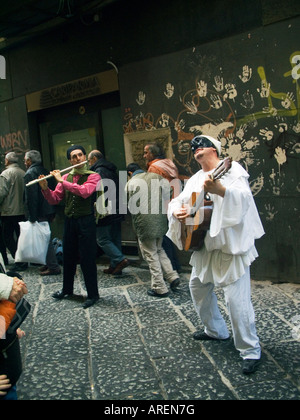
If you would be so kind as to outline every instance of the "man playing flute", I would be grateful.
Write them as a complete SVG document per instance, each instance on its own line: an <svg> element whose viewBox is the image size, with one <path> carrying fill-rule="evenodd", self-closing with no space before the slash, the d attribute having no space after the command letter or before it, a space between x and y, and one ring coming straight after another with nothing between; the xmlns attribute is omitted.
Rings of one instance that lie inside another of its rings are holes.
<svg viewBox="0 0 300 420"><path fill-rule="evenodd" d="M79 145L73 145L67 151L67 157L70 161L72 165L83 164L75 168L68 174L62 176L59 170L52 171L51 173L55 178L58 183L54 191L49 189L47 180L41 180L40 184L44 196L50 205L56 205L65 198L65 219L63 245L63 289L51 295L56 299L61 300L69 297L73 294L74 278L79 255L79 261L83 274L88 296L83 306L85 309L95 304L99 299L97 280L96 251L96 232L94 214L94 195L100 178L99 174L88 170L85 163L86 159L86 153L84 148Z"/></svg>

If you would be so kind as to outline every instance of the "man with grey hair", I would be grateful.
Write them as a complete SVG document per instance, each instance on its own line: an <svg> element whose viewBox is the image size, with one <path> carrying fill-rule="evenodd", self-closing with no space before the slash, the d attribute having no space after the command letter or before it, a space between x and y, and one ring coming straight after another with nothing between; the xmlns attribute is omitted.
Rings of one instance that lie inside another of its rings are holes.
<svg viewBox="0 0 300 420"><path fill-rule="evenodd" d="M42 163L42 159L41 154L39 151L35 150L31 150L27 152L26 152L24 157L25 165L27 166L29 165L25 163L29 161L30 161L30 166L33 164L40 164Z"/></svg>
<svg viewBox="0 0 300 420"><path fill-rule="evenodd" d="M54 220L56 211L55 212L55 207L49 204L42 194L39 184L35 184L25 189L25 213L26 217L31 223L38 222L47 222L50 224ZM24 178L25 184L26 184L33 180L37 179L41 175L45 176L49 174L49 171L43 167L41 155L39 151L35 150L31 150L26 152L24 160L27 170ZM40 272L42 276L57 275L61 274L61 269L57 261L54 248L52 241L50 241L46 258L46 266L41 267ZM50 188L54 190L56 186L55 178L49 179Z"/></svg>
<svg viewBox="0 0 300 420"><path fill-rule="evenodd" d="M6 169L0 174L0 207L3 233L5 244L14 259L17 248L17 243L20 233L19 221L20 222L25 220L25 212L23 199L24 191L24 178L25 172L18 166L18 155L14 152L8 152L5 157L5 165ZM21 271L27 268L27 263L18 263L14 267L15 271Z"/></svg>

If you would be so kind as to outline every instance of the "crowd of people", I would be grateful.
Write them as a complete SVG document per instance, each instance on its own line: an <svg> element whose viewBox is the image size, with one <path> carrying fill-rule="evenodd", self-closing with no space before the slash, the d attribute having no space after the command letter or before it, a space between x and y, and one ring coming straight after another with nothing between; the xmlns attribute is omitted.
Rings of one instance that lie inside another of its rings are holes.
<svg viewBox="0 0 300 420"><path fill-rule="evenodd" d="M227 327L218 307L214 287L222 287L228 308L235 345L243 360L242 372L248 374L255 371L260 361L260 344L256 333L250 286L250 265L258 256L254 242L264 234L263 229L248 182L249 174L235 161L221 179L215 180L213 176L216 167L220 164L221 142L209 136L196 136L191 142L191 153L202 168L186 182L180 193L175 193L171 182L179 178L178 170L172 161L166 157L160 146L152 143L145 145L144 153L147 169L143 170L135 161L127 165L128 181L125 188L128 208L143 259L148 263L152 286L148 291L149 295L156 298L167 298L170 290L176 290L180 284L180 265L175 246L183 250L182 227L195 216L189 201L193 193L208 194L213 207L210 225L201 248L193 252L190 263L192 267L190 282L190 292L195 309L204 326L204 331L197 331L194 335L194 340L226 340L230 337ZM52 223L55 216L55 206L64 200L65 216L63 239L63 288L52 295L58 301L72 297L77 264L80 264L87 292L83 308L88 309L99 301L96 256L98 245L111 261L103 273L110 275L120 275L130 263L122 251L121 224L125 217L119 210L119 178L116 166L105 159L100 151L94 150L88 154L82 145L73 145L67 151L67 158L74 167L70 173L64 175L58 170L51 171L52 178L44 179L50 172L43 167L40 152L33 150L26 153L24 161L27 171L21 170L15 151L5 155L5 169L0 176L0 201L1 221L0 250L5 264L8 265L7 250L15 258L20 231L19 222L23 221ZM0 302L8 301L15 305L27 292L25 284L19 277L0 274ZM14 398L16 380L12 381L7 374L6 363L7 338L0 340L0 399ZM61 274L61 268L57 261L53 245L50 239L45 266L40 268L41 276ZM14 272L27 270L28 265L25 261L14 263L10 269ZM40 181L28 189L24 186L35 178ZM99 214L97 207L98 200L102 201L102 207L107 210ZM5 336L9 322L5 323L0 337ZM114 195L109 194L109 184L114 186ZM159 189L153 192L153 185L159 185ZM2 316L0 305L0 320L6 319ZM153 203L156 211L151 211Z"/></svg>

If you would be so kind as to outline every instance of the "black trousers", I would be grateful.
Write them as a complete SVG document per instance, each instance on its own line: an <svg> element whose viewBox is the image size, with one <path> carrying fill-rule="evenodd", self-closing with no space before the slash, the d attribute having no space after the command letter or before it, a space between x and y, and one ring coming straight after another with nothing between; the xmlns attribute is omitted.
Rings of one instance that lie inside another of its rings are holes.
<svg viewBox="0 0 300 420"><path fill-rule="evenodd" d="M25 216L23 215L21 216L2 216L2 227L4 242L6 246L14 259L15 258L16 250L17 252L17 247L18 239L20 235L20 229L19 222L25 221Z"/></svg>
<svg viewBox="0 0 300 420"><path fill-rule="evenodd" d="M99 297L97 281L96 250L97 250L96 237L96 228L94 215L87 216L84 216L77 219L66 217L64 230L63 247L63 265L64 269L63 280L63 292L66 294L73 294L74 279L78 262L81 267L89 300L90 299L97 298Z"/></svg>
<svg viewBox="0 0 300 420"><path fill-rule="evenodd" d="M5 265L8 265L8 260L6 248L6 243L5 245L3 232L2 221L0 217L0 253L2 254L3 260Z"/></svg>

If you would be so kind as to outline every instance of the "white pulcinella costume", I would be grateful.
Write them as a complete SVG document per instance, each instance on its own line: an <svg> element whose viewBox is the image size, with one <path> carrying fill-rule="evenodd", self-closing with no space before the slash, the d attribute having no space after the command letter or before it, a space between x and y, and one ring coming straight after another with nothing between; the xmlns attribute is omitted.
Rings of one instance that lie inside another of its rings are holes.
<svg viewBox="0 0 300 420"><path fill-rule="evenodd" d="M213 203L213 210L210 227L205 238L205 245L200 251L196 251L192 254L190 262L192 269L190 284L190 288L194 305L197 312L205 326L205 332L212 337L223 339L229 337L229 332L217 306L217 298L213 291L215 285L223 288L232 326L235 345L244 359L260 359L260 347L255 328L254 313L251 301L250 272L250 265L258 255L255 246L255 240L263 236L264 230L248 182L249 175L238 162L233 162L231 169L219 180L226 189L224 198L214 194L209 194ZM182 202L187 203L193 192L203 192L203 184L206 178L212 171L206 173L200 170L188 180L182 193L170 202L168 211L169 225L168 237L176 244L178 248L182 250L180 222L173 216L173 212L182 207Z"/></svg>

